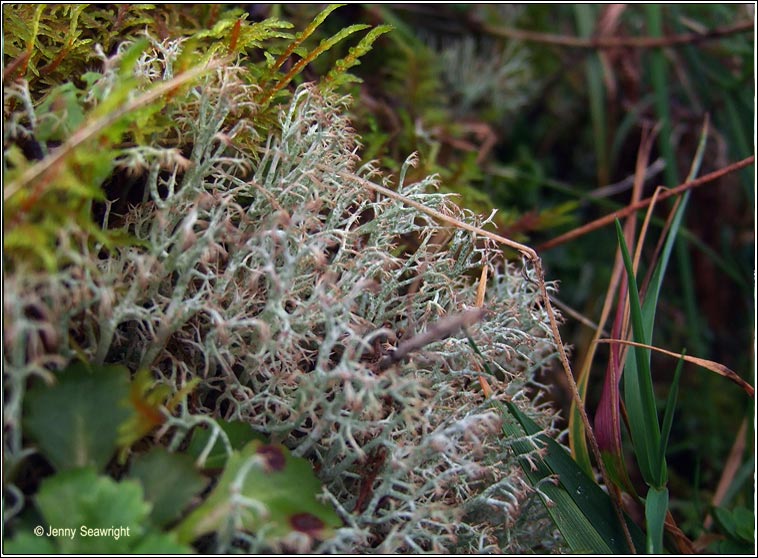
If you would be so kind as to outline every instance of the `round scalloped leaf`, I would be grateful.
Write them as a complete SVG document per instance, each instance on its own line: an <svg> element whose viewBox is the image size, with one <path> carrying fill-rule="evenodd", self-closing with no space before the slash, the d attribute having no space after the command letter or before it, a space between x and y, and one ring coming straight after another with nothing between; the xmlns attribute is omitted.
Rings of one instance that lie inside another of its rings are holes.
<svg viewBox="0 0 758 558"><path fill-rule="evenodd" d="M47 523L45 527L59 530L53 535L61 552L78 554L97 553L109 554L126 552L144 533L143 521L147 518L150 507L143 499L141 487L138 482L129 480L118 483L111 478L97 475L92 468L65 471L43 481L36 499L37 507Z"/></svg>
<svg viewBox="0 0 758 558"><path fill-rule="evenodd" d="M189 515L176 529L179 542L187 543L207 533L224 529L226 525L233 523L252 533L264 531L267 542L273 543L294 532L300 532L313 539L323 540L331 535L333 529L341 524L340 519L332 509L319 501L316 496L321 492L321 483L316 477L309 462L303 459L293 457L285 447L277 444L265 444L257 440L247 444L240 452L235 451L229 459L216 487L206 501Z"/></svg>
<svg viewBox="0 0 758 558"><path fill-rule="evenodd" d="M145 499L152 504L151 519L155 524L163 526L178 518L193 497L207 486L208 480L197 471L190 456L183 454L171 453L160 447L156 447L146 454L136 457L131 467L130 476L140 481L145 494ZM168 476L167 471L172 472Z"/></svg>
<svg viewBox="0 0 758 558"><path fill-rule="evenodd" d="M108 366L90 367L83 363L74 363L56 377L58 381L53 385L36 384L29 391L26 397L25 431L37 442L42 453L59 471L72 468L91 466L100 472L115 453L119 425L129 418L131 412L128 407L129 383L129 372L124 366Z"/></svg>

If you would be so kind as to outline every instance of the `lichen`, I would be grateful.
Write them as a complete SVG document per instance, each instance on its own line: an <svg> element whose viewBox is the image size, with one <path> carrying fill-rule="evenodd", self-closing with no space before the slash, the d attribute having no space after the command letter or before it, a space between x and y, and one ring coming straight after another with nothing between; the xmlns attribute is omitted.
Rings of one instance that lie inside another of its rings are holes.
<svg viewBox="0 0 758 558"><path fill-rule="evenodd" d="M296 548L321 552L525 552L540 544L550 549L555 535L543 518L526 524L518 520L533 495L500 428L501 418L490 399L511 399L550 432L554 414L528 394L538 373L557 354L536 284L526 270L506 261L490 241L439 223L415 209L368 191L358 178L392 185L376 166L359 164L360 144L345 114L349 100L307 84L298 87L265 137L255 127L254 87L245 82L243 69L230 65L212 73L175 103L184 103L163 138L180 138L184 154L163 143L137 144L122 151L115 168L127 169L140 180L144 199L103 220L137 240L106 248L82 240L86 233L73 222L61 228L56 248L68 264L48 273L16 266L4 272L4 420L6 465L20 462L26 451L19 427L26 380L33 375L49 376L73 359L124 364L132 370L147 369L177 391L194 377L203 381L172 423L168 446L177 448L199 417L245 421L257 431L311 461L324 486L323 499L335 507L345 524L332 539ZM483 266L489 270L484 319L463 333L440 339L385 369L378 364L398 343L476 305L477 279ZM487 225L436 190L435 177L407 184L404 173L415 161L411 156L393 186L403 196L467 222ZM162 79L169 57L157 56L134 66L145 80ZM264 549L259 538L240 531L219 551ZM479 377L485 377L494 391L488 399ZM119 79L118 73L103 73L103 79ZM484 358L497 376L485 373Z"/></svg>

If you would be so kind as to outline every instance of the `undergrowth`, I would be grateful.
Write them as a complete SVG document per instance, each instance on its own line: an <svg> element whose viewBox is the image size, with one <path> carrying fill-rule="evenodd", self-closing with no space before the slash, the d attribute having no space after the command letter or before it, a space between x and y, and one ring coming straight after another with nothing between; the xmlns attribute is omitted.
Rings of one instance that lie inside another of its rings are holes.
<svg viewBox="0 0 758 558"><path fill-rule="evenodd" d="M321 82L297 84L306 65L366 25L349 26L314 46L307 40L335 7L328 7L297 35L277 17L250 23L239 10L219 12L216 7L109 7L4 5L7 75L4 90L4 479L4 521L12 552L444 552L519 552L561 545L524 476L512 444L529 444L518 453L531 460L542 451L536 436L553 432L554 412L536 396L539 373L557 353L532 271L504 261L489 240L435 222L424 213L366 189L364 181L393 186L403 197L468 223L487 225L436 190L435 177L410 178L415 156L396 168L396 179L359 159L360 140L346 115L350 100L338 91L354 79L346 73L388 27L367 31ZM502 435L502 416L491 403L505 399L538 424L541 431L516 438ZM476 279L483 268L489 271L485 314L470 312L479 305ZM390 355L423 331L426 340L399 359Z"/></svg>
<svg viewBox="0 0 758 558"><path fill-rule="evenodd" d="M365 6L57 5L5 4L3 8L4 52L3 97L3 516L7 550L20 553L333 552L514 552L742 551L754 545L750 445L752 389L744 370L755 369L742 310L754 303L748 280L754 175L749 147L753 48L743 7L588 6L424 5ZM630 203L650 194L658 173L669 188L709 172L729 193L706 188L670 208L659 202L638 232ZM575 230L575 225L621 207L624 231L579 238L609 218ZM554 404L564 404L572 453L554 440L565 426ZM575 348L577 386L559 336L568 334ZM563 289L545 283L541 258L524 242L533 242ZM551 305L560 303L573 318L559 331ZM684 361L710 369L681 374ZM644 343L625 354L627 338ZM732 158L742 174L727 175ZM658 248L645 240L661 231Z"/></svg>

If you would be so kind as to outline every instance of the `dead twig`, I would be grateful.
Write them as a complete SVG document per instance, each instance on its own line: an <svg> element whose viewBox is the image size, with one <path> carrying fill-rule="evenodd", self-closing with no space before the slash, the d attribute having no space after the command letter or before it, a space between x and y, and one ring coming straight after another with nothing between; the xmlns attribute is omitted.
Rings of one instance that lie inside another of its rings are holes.
<svg viewBox="0 0 758 558"><path fill-rule="evenodd" d="M436 322L425 331L400 343L396 349L381 360L379 364L379 370L385 370L393 364L402 361L412 353L433 342L446 339L461 329L471 326L480 320L486 312L483 308L471 308L463 312L449 315Z"/></svg>
<svg viewBox="0 0 758 558"><path fill-rule="evenodd" d="M754 23L750 21L744 21L730 26L718 27L702 33L695 32L661 37L604 37L584 38L546 33L496 26L482 22L477 25L483 31L494 36L566 47L585 49L643 48L654 48L693 44L735 34L749 32L754 29Z"/></svg>
<svg viewBox="0 0 758 558"><path fill-rule="evenodd" d="M657 197L653 196L632 204L612 213L550 240L538 246L536 250L543 251L550 249L612 223L617 220L648 206L654 201L660 201L683 192L689 189L693 189L718 179L723 176L754 164L755 155L742 160L705 175L699 178L682 184L674 188L662 191Z"/></svg>

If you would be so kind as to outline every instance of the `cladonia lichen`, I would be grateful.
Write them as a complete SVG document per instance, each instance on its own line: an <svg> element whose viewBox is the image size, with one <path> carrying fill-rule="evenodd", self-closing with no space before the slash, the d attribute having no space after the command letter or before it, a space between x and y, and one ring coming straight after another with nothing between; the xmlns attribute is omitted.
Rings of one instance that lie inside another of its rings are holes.
<svg viewBox="0 0 758 558"><path fill-rule="evenodd" d="M254 126L254 87L245 83L240 69L229 67L215 71L187 93L166 137L181 143L133 145L122 151L118 165L144 181L144 199L104 221L129 233L137 241L99 251L83 240L75 222L59 232L58 248L70 263L53 272L33 272L18 265L4 272L4 356L6 459L21 460L26 450L19 426L26 378L36 375L47 376L75 358L148 370L178 390L196 377L202 382L160 437L176 449L197 420L244 420L257 431L309 460L323 483L323 499L335 508L345 524L330 538L298 549L319 552L522 552L554 542L553 529L530 508L534 491L527 485L492 400L510 399L547 430L552 429L553 412L533 397L536 375L557 353L531 271L507 261L490 241L437 222L417 210L368 190L349 174L392 187L405 197L467 222L487 226L482 220L456 206L452 197L435 192L434 176L413 183L405 177L415 158L410 157L394 181L373 164L361 164L359 139L351 129L345 110L348 100L308 84L298 87L267 134ZM399 344L474 306L481 268L489 269L483 317L465 329L432 341L388 366L379 365ZM253 552L267 549L256 536L239 531L229 543ZM160 78L165 57L139 62L147 81ZM493 391L487 398L482 377Z"/></svg>

